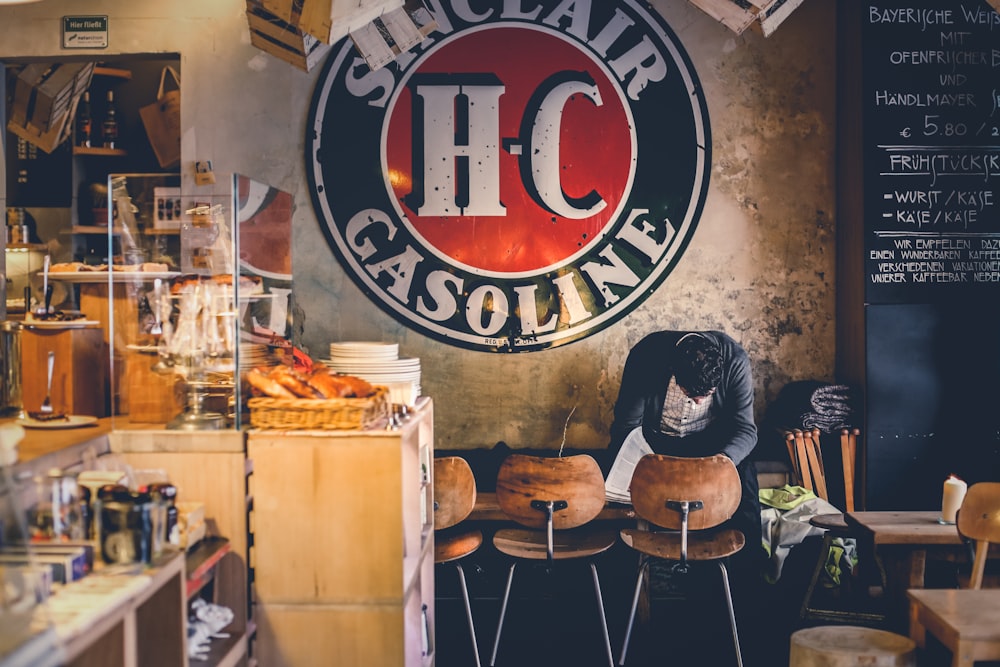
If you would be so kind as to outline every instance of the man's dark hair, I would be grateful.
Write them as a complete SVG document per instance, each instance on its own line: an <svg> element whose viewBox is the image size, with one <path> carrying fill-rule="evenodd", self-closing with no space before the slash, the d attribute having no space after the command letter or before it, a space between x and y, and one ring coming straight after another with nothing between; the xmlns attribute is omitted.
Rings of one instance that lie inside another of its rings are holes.
<svg viewBox="0 0 1000 667"><path fill-rule="evenodd" d="M722 382L723 362L720 348L714 340L707 336L699 334L687 334L678 341L675 350L674 375L677 383L690 397L708 396Z"/></svg>

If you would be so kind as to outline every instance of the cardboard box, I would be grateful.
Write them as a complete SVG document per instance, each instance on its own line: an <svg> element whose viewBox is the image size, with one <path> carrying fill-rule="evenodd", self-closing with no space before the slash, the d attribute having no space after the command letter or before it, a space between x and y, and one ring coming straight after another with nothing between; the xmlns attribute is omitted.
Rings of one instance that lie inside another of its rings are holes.
<svg viewBox="0 0 1000 667"><path fill-rule="evenodd" d="M82 63L34 63L25 66L14 82L13 100L8 127L11 132L49 152L53 150L72 134L77 104L84 91L89 88L94 68L94 62Z"/></svg>
<svg viewBox="0 0 1000 667"><path fill-rule="evenodd" d="M26 65L15 81L14 92L14 102L10 119L20 125L24 126L30 123L47 132L70 108L72 101L80 96L89 87L94 68L94 62L88 63L38 63Z"/></svg>
<svg viewBox="0 0 1000 667"><path fill-rule="evenodd" d="M30 122L25 125L18 124L12 117L8 122L7 129L13 134L36 146L46 153L50 153L72 136L74 127L73 118L74 120L78 100L74 100L69 111L51 123L49 129L44 129Z"/></svg>
<svg viewBox="0 0 1000 667"><path fill-rule="evenodd" d="M8 551L0 552L0 565L21 567L32 565L45 566L50 568L52 573L52 580L57 583L64 584L77 580L85 576L83 561L85 557L81 549L78 555L53 553L49 554L34 554L30 556L25 552L20 553Z"/></svg>
<svg viewBox="0 0 1000 667"><path fill-rule="evenodd" d="M288 2L275 4L278 0L268 0L268 5L280 10L281 15L270 12L260 0L247 0L246 12L252 45L308 73L325 55L329 49L329 45L306 33L298 27L299 15L297 9L301 7L301 3Z"/></svg>
<svg viewBox="0 0 1000 667"><path fill-rule="evenodd" d="M59 558L62 563L70 566L70 580L76 580L82 578L94 570L94 545L89 542L32 542L30 547L21 546L4 549L0 554L25 555L30 552L36 556Z"/></svg>

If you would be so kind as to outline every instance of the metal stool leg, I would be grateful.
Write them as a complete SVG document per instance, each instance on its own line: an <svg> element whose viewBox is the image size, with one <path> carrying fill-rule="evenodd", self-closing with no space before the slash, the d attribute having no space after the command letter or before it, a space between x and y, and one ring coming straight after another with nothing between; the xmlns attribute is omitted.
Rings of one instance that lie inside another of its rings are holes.
<svg viewBox="0 0 1000 667"><path fill-rule="evenodd" d="M498 650L503 625L516 564L514 561L510 567L508 577L502 602L500 612L497 630L490 662L490 667L494 667Z"/></svg>
<svg viewBox="0 0 1000 667"><path fill-rule="evenodd" d="M476 667L481 667L480 657L475 628L472 615L470 599L468 591L466 579L463 568L460 564L456 563L455 565L458 573L468 622L472 647L475 658L475 663Z"/></svg>
<svg viewBox="0 0 1000 667"><path fill-rule="evenodd" d="M597 569L595 564L591 561L590 566L592 572L602 629L608 663L609 667L614 667L614 661L611 647L601 589Z"/></svg>
<svg viewBox="0 0 1000 667"><path fill-rule="evenodd" d="M645 571L648 567L649 563L649 559L643 559L638 569L638 574L631 607L618 664L624 666L628 647L630 640L636 612L641 591L641 587Z"/></svg>
<svg viewBox="0 0 1000 667"><path fill-rule="evenodd" d="M727 605L737 662L738 667L742 667L743 665L739 639L735 615L727 569L722 560L718 560L718 565L720 569Z"/></svg>

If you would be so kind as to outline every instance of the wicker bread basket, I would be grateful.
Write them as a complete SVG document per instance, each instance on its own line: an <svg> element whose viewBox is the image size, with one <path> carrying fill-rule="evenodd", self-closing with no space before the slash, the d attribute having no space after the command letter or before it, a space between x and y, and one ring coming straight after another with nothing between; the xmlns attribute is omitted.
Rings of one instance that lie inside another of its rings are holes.
<svg viewBox="0 0 1000 667"><path fill-rule="evenodd" d="M260 397L248 399L247 405L250 409L250 423L253 428L280 430L340 430L363 429L373 426L390 415L389 392L385 386L375 386L373 395L363 398L311 399L297 398L278 398Z"/></svg>

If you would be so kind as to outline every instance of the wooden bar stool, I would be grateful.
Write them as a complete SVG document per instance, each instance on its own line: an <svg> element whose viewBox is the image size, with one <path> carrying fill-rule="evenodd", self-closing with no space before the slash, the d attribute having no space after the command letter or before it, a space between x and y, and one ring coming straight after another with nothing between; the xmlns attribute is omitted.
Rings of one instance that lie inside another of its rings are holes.
<svg viewBox="0 0 1000 667"><path fill-rule="evenodd" d="M712 563L719 569L737 666L743 665L737 625L725 560L742 550L745 544L745 536L737 529L722 526L735 512L739 504L741 491L740 478L732 461L724 455L696 458L680 458L663 455L647 454L641 458L634 470L630 486L631 497L637 516L647 522L647 527L622 529L620 533L622 541L642 556L618 665L624 665L643 582L647 574L651 558L671 561L674 573L685 574L693 563Z"/></svg>
<svg viewBox="0 0 1000 667"><path fill-rule="evenodd" d="M864 627L841 625L809 628L793 632L790 642L789 667L916 667L916 645L911 639L888 631Z"/></svg>
<svg viewBox="0 0 1000 667"><path fill-rule="evenodd" d="M434 463L434 492L435 564L450 563L456 567L465 610L476 667L481 665L476 632L465 573L460 561L478 550L484 541L481 529L467 527L462 525L474 508L477 494L474 474L466 459L455 456L437 458Z"/></svg>
<svg viewBox="0 0 1000 667"><path fill-rule="evenodd" d="M498 473L496 485L497 500L505 515L523 527L501 529L495 533L493 542L496 549L511 558L490 664L495 665L516 566L520 562L543 564L547 573L552 573L557 564L575 560L587 563L591 570L606 660L609 667L614 664L599 576L594 559L617 543L617 532L593 523L605 505L605 489L604 478L595 459L588 455L545 457L511 454L503 462Z"/></svg>

